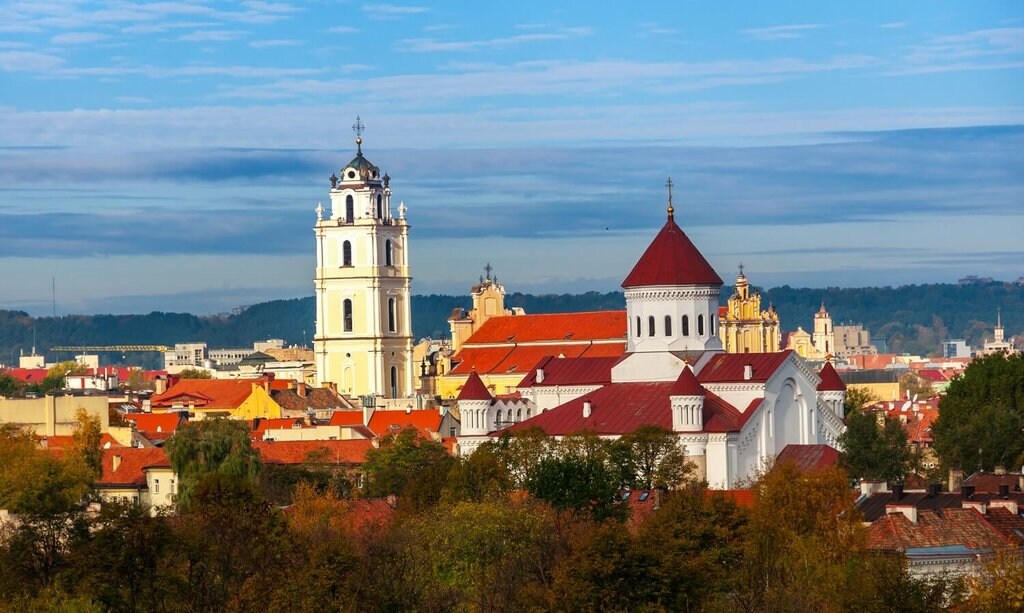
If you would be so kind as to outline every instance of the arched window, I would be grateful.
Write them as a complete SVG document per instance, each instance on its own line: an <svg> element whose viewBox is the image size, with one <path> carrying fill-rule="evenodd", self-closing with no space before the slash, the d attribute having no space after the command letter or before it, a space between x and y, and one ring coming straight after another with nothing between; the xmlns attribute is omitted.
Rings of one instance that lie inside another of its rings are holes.
<svg viewBox="0 0 1024 613"><path fill-rule="evenodd" d="M648 316L648 335L652 337L655 335L655 318L652 316Z"/></svg>
<svg viewBox="0 0 1024 613"><path fill-rule="evenodd" d="M382 219L383 215L383 200L382 195L378 194L376 202L376 219Z"/></svg>
<svg viewBox="0 0 1024 613"><path fill-rule="evenodd" d="M516 421L521 421L522 419L522 410L523 409L519 408L516 413Z"/></svg>
<svg viewBox="0 0 1024 613"><path fill-rule="evenodd" d="M389 238L385 243L385 266L393 266L393 244Z"/></svg>
<svg viewBox="0 0 1024 613"><path fill-rule="evenodd" d="M704 318L701 313L697 318L697 336L700 337L704 336Z"/></svg>
<svg viewBox="0 0 1024 613"><path fill-rule="evenodd" d="M352 249L351 242L347 240L343 242L343 266L347 267L352 266Z"/></svg>
<svg viewBox="0 0 1024 613"><path fill-rule="evenodd" d="M344 331L349 332L353 331L353 316L352 299L345 299L343 303L343 319Z"/></svg>
<svg viewBox="0 0 1024 613"><path fill-rule="evenodd" d="M670 337L672 334L672 319L670 315L666 315L664 319L665 331L665 336Z"/></svg>
<svg viewBox="0 0 1024 613"><path fill-rule="evenodd" d="M716 328L716 319L714 314L709 316L709 330L710 336L714 336L716 333L715 326Z"/></svg>
<svg viewBox="0 0 1024 613"><path fill-rule="evenodd" d="M393 365L390 370L390 378L391 398L398 398L397 375L397 368Z"/></svg>
<svg viewBox="0 0 1024 613"><path fill-rule="evenodd" d="M388 328L390 332L397 332L396 321L396 303L394 298L389 298L388 303Z"/></svg>
<svg viewBox="0 0 1024 613"><path fill-rule="evenodd" d="M641 320L639 316L637 316L635 320L635 335L638 339L641 335Z"/></svg>
<svg viewBox="0 0 1024 613"><path fill-rule="evenodd" d="M689 336L689 320L688 315L683 315L681 323L681 332L682 336Z"/></svg>
<svg viewBox="0 0 1024 613"><path fill-rule="evenodd" d="M346 198L346 212L345 221L348 223L352 223L354 220L354 200L352 195L348 195Z"/></svg>

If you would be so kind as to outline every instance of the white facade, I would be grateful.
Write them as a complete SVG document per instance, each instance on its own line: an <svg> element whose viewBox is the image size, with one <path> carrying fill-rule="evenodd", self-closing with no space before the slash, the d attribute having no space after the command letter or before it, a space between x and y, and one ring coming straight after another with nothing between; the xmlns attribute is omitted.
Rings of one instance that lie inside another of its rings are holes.
<svg viewBox="0 0 1024 613"><path fill-rule="evenodd" d="M719 351L723 349L717 328L717 318L720 288L716 286L651 286L627 288L625 292L628 320L630 328L627 337L627 353L679 351Z"/></svg>
<svg viewBox="0 0 1024 613"><path fill-rule="evenodd" d="M404 398L414 393L412 351L410 268L408 244L409 225L406 220L404 203L399 206L397 217L392 212L390 178L362 156L361 139L357 139L358 154L341 172L341 177L332 177L330 211L318 207L314 231L316 239L316 269L314 281L316 300L316 321L314 347L318 386L328 382L336 384L339 392L351 396L373 396L387 398Z"/></svg>

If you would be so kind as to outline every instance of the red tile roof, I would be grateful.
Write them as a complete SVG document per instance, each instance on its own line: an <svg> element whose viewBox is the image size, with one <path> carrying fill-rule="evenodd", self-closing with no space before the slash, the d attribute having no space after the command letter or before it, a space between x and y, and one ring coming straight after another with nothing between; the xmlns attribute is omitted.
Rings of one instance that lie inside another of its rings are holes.
<svg viewBox="0 0 1024 613"><path fill-rule="evenodd" d="M631 271L622 283L623 288L666 285L708 285L721 286L723 282L716 272L671 217L670 217Z"/></svg>
<svg viewBox="0 0 1024 613"><path fill-rule="evenodd" d="M457 397L458 401L494 400L492 396L475 370L469 374L467 381L462 387Z"/></svg>
<svg viewBox="0 0 1024 613"><path fill-rule="evenodd" d="M923 369L916 371L917 375L924 380L931 383L945 383L949 381L949 379L940 369L927 368L929 369Z"/></svg>
<svg viewBox="0 0 1024 613"><path fill-rule="evenodd" d="M596 357L560 358L549 356L542 359L526 376L519 384L521 388L537 386L558 385L603 385L611 382L611 369L623 358L619 355L608 357ZM544 371L544 380L541 384L536 382L537 372L541 367Z"/></svg>
<svg viewBox="0 0 1024 613"><path fill-rule="evenodd" d="M408 411L396 410L376 410L371 417L368 427L377 437L383 437L395 431L410 427L429 432L437 432L442 418L439 409L421 409Z"/></svg>
<svg viewBox="0 0 1024 613"><path fill-rule="evenodd" d="M734 354L720 353L713 356L698 374L698 379L701 384L733 382L744 382L744 367L749 363L752 367L752 377L748 382L755 383L764 383L774 374L793 353L792 349L779 352L767 353L752 353Z"/></svg>
<svg viewBox="0 0 1024 613"><path fill-rule="evenodd" d="M817 387L817 391L846 391L846 386L830 362L826 361L819 373L821 381Z"/></svg>
<svg viewBox="0 0 1024 613"><path fill-rule="evenodd" d="M115 449L106 449L103 453L103 468L102 475L96 484L103 486L146 486L145 469L151 467L170 467L170 463L163 448L156 447L148 448L135 448L126 447Z"/></svg>
<svg viewBox="0 0 1024 613"><path fill-rule="evenodd" d="M322 464L362 464L365 460L366 452L373 447L372 440L354 439L352 440L299 441L279 441L275 442L259 441L253 442L252 447L257 450L263 463L294 465L311 463Z"/></svg>
<svg viewBox="0 0 1024 613"><path fill-rule="evenodd" d="M197 408L210 409L235 409L239 406L249 397L252 392L253 385L263 385L265 379L237 379L229 380L207 379L181 379L164 393L152 397L151 402L152 407L171 407L178 401L187 406L191 400Z"/></svg>
<svg viewBox="0 0 1024 613"><path fill-rule="evenodd" d="M359 410L339 410L332 413L329 423L332 426L342 426L363 425L363 412Z"/></svg>
<svg viewBox="0 0 1024 613"><path fill-rule="evenodd" d="M903 551L909 548L962 545L970 549L996 549L1008 546L1013 542L997 530L977 510L952 508L939 511L917 510L918 523L914 524L901 513L889 513L873 522L868 531L868 541L871 548Z"/></svg>
<svg viewBox="0 0 1024 613"><path fill-rule="evenodd" d="M817 471L837 464L839 457L839 452L830 446L822 444L788 444L776 458L776 464L791 462L803 473Z"/></svg>
<svg viewBox="0 0 1024 613"><path fill-rule="evenodd" d="M1009 541L1019 546L1024 544L1024 517L1004 507L998 507L988 506L985 518L989 524L1005 538Z"/></svg>
<svg viewBox="0 0 1024 613"><path fill-rule="evenodd" d="M452 360L461 362L449 372L453 375L467 375L474 370L479 373L493 375L511 373L527 373L544 358L561 356L566 358L585 357L621 357L625 350L625 341L620 343L608 344L555 344L497 347L464 347Z"/></svg>
<svg viewBox="0 0 1024 613"><path fill-rule="evenodd" d="M38 437L40 447L48 451L54 451L59 453L71 448L75 445L74 437L70 435L56 435L54 436L44 436ZM104 449L119 448L125 448L126 446L121 444L113 436L108 433L102 433L100 439L100 447Z"/></svg>
<svg viewBox="0 0 1024 613"><path fill-rule="evenodd" d="M755 504L756 500L756 494L754 490L750 489L714 490L705 490L705 494L708 498L721 497L730 500L739 507L751 509Z"/></svg>
<svg viewBox="0 0 1024 613"><path fill-rule="evenodd" d="M262 439L265 432L269 429L284 429L293 428L297 424L301 427L303 423L302 418L268 418L253 420L253 426L251 434L254 439Z"/></svg>
<svg viewBox="0 0 1024 613"><path fill-rule="evenodd" d="M670 396L698 396L705 395L706 391L698 382L691 367L685 365L677 379L670 389Z"/></svg>
<svg viewBox="0 0 1024 613"><path fill-rule="evenodd" d="M971 475L963 481L963 485L971 485L975 486L975 491L979 493L999 493L999 485L1007 485L1009 492L1020 492L1022 480L1020 473L1010 473L1002 475L998 475L991 473L978 472Z"/></svg>
<svg viewBox="0 0 1024 613"><path fill-rule="evenodd" d="M134 422L137 430L148 438L154 437L161 439L167 438L175 432L181 424L187 421L187 414L178 412L169 413L129 413L122 416L128 420Z"/></svg>
<svg viewBox="0 0 1024 613"><path fill-rule="evenodd" d="M569 313L537 314L491 317L464 344L469 345L500 343L520 343L550 341L567 342L583 342L594 340L616 339L625 342L626 336L626 312L622 310Z"/></svg>
<svg viewBox="0 0 1024 613"><path fill-rule="evenodd" d="M25 383L37 383L42 381L45 377L48 371L46 368L37 369L21 368L10 368L3 371L5 373Z"/></svg>

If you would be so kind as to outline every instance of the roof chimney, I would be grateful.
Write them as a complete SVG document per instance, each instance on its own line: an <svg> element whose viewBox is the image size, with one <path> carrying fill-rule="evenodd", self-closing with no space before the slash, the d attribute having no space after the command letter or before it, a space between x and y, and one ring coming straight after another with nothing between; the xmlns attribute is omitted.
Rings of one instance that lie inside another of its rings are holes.
<svg viewBox="0 0 1024 613"><path fill-rule="evenodd" d="M904 491L904 485L901 483L896 483L892 485L893 499L898 501L903 497Z"/></svg>
<svg viewBox="0 0 1024 613"><path fill-rule="evenodd" d="M545 376L544 369L542 368L537 368L536 373L536 377L535 379L536 383L543 383L544 381Z"/></svg>
<svg viewBox="0 0 1024 613"><path fill-rule="evenodd" d="M752 364L744 364L743 379L747 381L751 380L753 376L753 368Z"/></svg>
<svg viewBox="0 0 1024 613"><path fill-rule="evenodd" d="M998 476L1002 476L1006 474L1006 470L1005 466L1001 465L996 465L994 468L994 474Z"/></svg>
<svg viewBox="0 0 1024 613"><path fill-rule="evenodd" d="M934 497L939 495L941 491L941 483L933 483L928 485L928 497Z"/></svg>
<svg viewBox="0 0 1024 613"><path fill-rule="evenodd" d="M918 520L918 511L917 507L911 504L887 504L885 508L886 514L894 514L901 513L913 524L917 524Z"/></svg>
<svg viewBox="0 0 1024 613"><path fill-rule="evenodd" d="M957 491L962 485L964 474L963 470L958 468L951 468L949 472L949 478L948 491L953 492Z"/></svg>
<svg viewBox="0 0 1024 613"><path fill-rule="evenodd" d="M1003 499L1009 499L1009 484L999 484L998 489L999 497Z"/></svg>
<svg viewBox="0 0 1024 613"><path fill-rule="evenodd" d="M961 494L962 498L966 500L970 500L973 496L975 491L975 485L961 485Z"/></svg>
<svg viewBox="0 0 1024 613"><path fill-rule="evenodd" d="M592 405L590 400L584 400L583 405L582 414L584 419L589 418L592 412Z"/></svg>

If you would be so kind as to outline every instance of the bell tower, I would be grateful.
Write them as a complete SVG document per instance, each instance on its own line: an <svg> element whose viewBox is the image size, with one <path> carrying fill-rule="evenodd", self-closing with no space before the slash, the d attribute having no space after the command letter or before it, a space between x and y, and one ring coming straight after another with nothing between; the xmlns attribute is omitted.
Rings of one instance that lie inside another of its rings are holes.
<svg viewBox="0 0 1024 613"><path fill-rule="evenodd" d="M395 217L391 205L390 177L367 159L361 150L363 125L358 117L352 129L356 132L357 155L337 174L330 177L330 211L317 205L314 232L316 240L316 268L314 280L316 307L314 347L318 384L335 383L339 392L351 396L406 397L415 392L413 381L411 311L411 279L408 254L408 225L404 203L400 203Z"/></svg>

